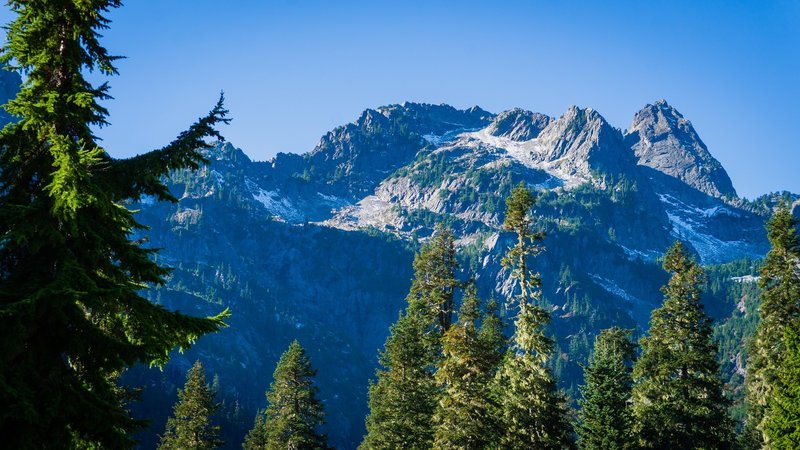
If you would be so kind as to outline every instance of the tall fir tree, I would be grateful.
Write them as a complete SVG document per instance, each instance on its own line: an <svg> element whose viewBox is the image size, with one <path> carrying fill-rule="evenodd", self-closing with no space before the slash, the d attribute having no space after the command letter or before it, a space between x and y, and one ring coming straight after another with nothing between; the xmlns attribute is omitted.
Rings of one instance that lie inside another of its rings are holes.
<svg viewBox="0 0 800 450"><path fill-rule="evenodd" d="M316 372L312 367L311 362L302 346L295 340L282 355L274 372L273 381L266 395L268 406L261 419L257 417L253 428L246 437L244 448L250 450L262 449L271 450L295 449L300 450L317 450L328 449L327 437L319 432L319 428L324 424L324 407L317 397L318 389L313 382Z"/></svg>
<svg viewBox="0 0 800 450"><path fill-rule="evenodd" d="M413 263L415 278L409 295L422 300L423 304L429 309L429 313L435 318L435 325L440 334L444 334L450 326L454 309L454 300L455 290L460 284L456 277L456 272L459 266L456 258L455 243L455 238L452 230L438 223L430 241L418 254Z"/></svg>
<svg viewBox="0 0 800 450"><path fill-rule="evenodd" d="M498 344L491 316L482 317L484 322L490 321L484 329L479 324L482 318L477 290L474 281L468 284L458 315L458 321L446 331L442 339L443 355L435 374L435 378L442 391L434 418L434 449L483 449L496 442L500 427L496 416L497 406L490 392L490 383L496 371L502 351Z"/></svg>
<svg viewBox="0 0 800 450"><path fill-rule="evenodd" d="M429 449L433 441L432 419L438 399L438 390L433 376L436 365L441 355L441 335L448 329L451 320L454 291L459 284L456 278L457 262L455 258L454 236L450 230L438 225L430 242L423 246L413 262L414 278L407 298L408 306L392 327L379 361L382 368L377 371L377 380L369 386L369 414L366 420L367 433L359 449Z"/></svg>
<svg viewBox="0 0 800 450"><path fill-rule="evenodd" d="M377 380L369 385L369 414L366 420L367 433L359 448L363 450L388 450L400 448L415 450L429 449L432 442L432 418L437 398L437 391L431 370L432 362L434 358L426 342L426 335L429 331L430 323L420 311L422 308L416 300L390 329L390 333L379 361L382 368L377 371Z"/></svg>
<svg viewBox="0 0 800 450"><path fill-rule="evenodd" d="M631 331L615 327L601 331L595 341L594 350L584 371L585 385L580 388L582 396L576 429L578 448L584 450L627 450L636 448L636 440L633 434L633 424L632 413L629 403L631 398L632 382L631 371L636 347L631 341Z"/></svg>
<svg viewBox="0 0 800 450"><path fill-rule="evenodd" d="M716 358L718 349L713 339L711 322L701 306L700 287L704 280L704 274L699 265L687 256L680 242L676 242L666 253L663 266L672 275L667 285L662 288L665 298L664 304L652 313L649 332L640 342L642 353L634 366L633 408L635 421L634 429L642 448L724 449L733 446L733 424L727 413L728 402L723 394L723 384L719 376L719 364Z"/></svg>
<svg viewBox="0 0 800 450"><path fill-rule="evenodd" d="M768 448L778 450L794 450L800 448L800 320L796 320L793 324L788 325L784 331L782 363L776 372L769 405L769 412L766 416L764 427L765 442Z"/></svg>
<svg viewBox="0 0 800 450"><path fill-rule="evenodd" d="M545 334L545 328L550 319L549 313L539 304L541 295L539 275L528 269L527 258L540 252L541 248L537 243L543 239L543 233L533 232L530 213L535 201L533 194L522 183L515 188L507 199L506 215L503 226L507 230L517 234L517 242L502 260L503 266L509 271L519 293L515 301L519 309L515 322L515 330L510 349L505 358L496 378L496 392L501 392L503 434L500 444L502 448L515 449L560 449L573 447L567 413L566 399L557 389L556 382L548 365L548 361L553 351L553 341Z"/></svg>
<svg viewBox="0 0 800 450"><path fill-rule="evenodd" d="M212 424L212 417L220 407L215 399L216 393L206 382L205 372L202 364L198 359L187 374L187 380L183 388L178 391L178 402L174 405L173 415L167 420L165 432L161 439L159 450L209 450L219 448L225 443L220 439L220 427Z"/></svg>
<svg viewBox="0 0 800 450"><path fill-rule="evenodd" d="M227 121L221 99L215 108L162 149L128 159L114 159L99 145L91 127L106 126L107 111L98 102L109 98L107 85L92 86L83 75L93 69L106 76L116 74L114 59L100 43L100 32L110 25L104 14L121 5L119 0L74 1L14 0L7 2L15 18L7 27L7 37L0 58L7 68L25 74L22 90L5 108L18 119L0 131L0 331L0 433L8 447L20 449L94 445L109 448L125 448L134 445L129 436L142 422L133 420L123 402L128 394L113 382L124 369L138 362L164 364L172 348L189 346L200 336L223 327L223 315L203 319L177 314L147 301L139 294L146 285L162 284L168 271L150 259L157 250L144 247L141 239L132 240L132 233L142 229L123 202L149 195L161 200L175 200L161 180L172 169L198 167L205 160L198 151L206 146L205 137L221 138L213 126Z"/></svg>
<svg viewBox="0 0 800 450"><path fill-rule="evenodd" d="M798 238L798 221L785 205L780 205L767 225L768 236L771 246L763 265L759 285L762 291L759 309L760 321L748 355L748 365L746 378L748 407L748 427L757 443L761 443L763 429L770 413L772 401L772 392L777 381L778 373L787 353L784 347L784 336L790 324L797 324L800 317L800 238ZM769 448L769 442L762 442Z"/></svg>
<svg viewBox="0 0 800 450"><path fill-rule="evenodd" d="M256 415L253 427L247 434L243 443L243 450L264 450L267 446L267 433L265 419L265 411L261 410Z"/></svg>

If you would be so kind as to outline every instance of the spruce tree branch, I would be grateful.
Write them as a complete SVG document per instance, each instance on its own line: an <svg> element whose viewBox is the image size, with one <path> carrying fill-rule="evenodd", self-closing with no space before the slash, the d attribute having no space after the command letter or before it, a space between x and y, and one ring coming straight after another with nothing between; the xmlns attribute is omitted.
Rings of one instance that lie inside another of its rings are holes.
<svg viewBox="0 0 800 450"><path fill-rule="evenodd" d="M177 201L164 183L163 177L173 170L188 168L194 170L209 162L200 151L211 146L205 138L215 138L221 142L225 139L215 127L218 123L227 124L232 120L226 116L230 113L224 106L224 94L221 93L217 105L205 116L200 118L172 142L163 148L127 159L111 159L109 170L100 172L112 189L115 201L130 199L137 200L146 195L156 196L158 200Z"/></svg>

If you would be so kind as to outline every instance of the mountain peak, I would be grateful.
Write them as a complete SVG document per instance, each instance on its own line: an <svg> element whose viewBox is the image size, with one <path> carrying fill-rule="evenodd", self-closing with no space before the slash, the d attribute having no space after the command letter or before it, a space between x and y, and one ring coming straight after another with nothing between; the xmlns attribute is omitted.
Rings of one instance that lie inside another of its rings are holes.
<svg viewBox="0 0 800 450"><path fill-rule="evenodd" d="M637 112L625 137L627 145L632 148L638 160L638 164L652 168L669 176L678 179L696 189L713 197L737 197L736 192L729 177L722 166L710 153L689 121L664 99L646 106Z"/></svg>
<svg viewBox="0 0 800 450"><path fill-rule="evenodd" d="M498 114L487 128L487 132L494 136L506 137L515 141L525 141L536 138L554 119L540 113L536 113L518 108L514 108Z"/></svg>
<svg viewBox="0 0 800 450"><path fill-rule="evenodd" d="M602 115L590 108L581 108L572 104L560 118L551 121L539 136L541 148L546 150L542 158L560 167L563 172L583 176L590 179L595 171L610 173L628 173L635 165L635 161L624 146L621 132L609 124Z"/></svg>

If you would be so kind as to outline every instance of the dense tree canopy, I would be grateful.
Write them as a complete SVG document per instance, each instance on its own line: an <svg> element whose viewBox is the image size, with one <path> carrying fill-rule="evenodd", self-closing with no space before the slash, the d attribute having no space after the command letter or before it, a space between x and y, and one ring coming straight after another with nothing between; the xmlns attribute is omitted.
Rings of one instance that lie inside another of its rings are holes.
<svg viewBox="0 0 800 450"><path fill-rule="evenodd" d="M766 417L764 428L765 440L769 448L783 450L796 449L800 448L800 321L790 325L785 331L783 344L785 352L782 356L782 363L775 375L776 376L769 406L769 412Z"/></svg>
<svg viewBox="0 0 800 450"><path fill-rule="evenodd" d="M436 233L414 258L414 277L407 300L409 305L392 327L379 361L382 368L377 373L377 379L369 388L369 414L366 420L367 434L359 448L366 449L391 449L395 448L422 449L430 448L433 438L432 420L438 399L438 392L433 374L441 355L441 336L450 326L455 288L458 284L455 274L458 266L455 258L454 239L451 231L443 227L437 227Z"/></svg>
<svg viewBox="0 0 800 450"><path fill-rule="evenodd" d="M672 274L668 284L662 288L665 296L664 304L652 313L649 334L641 339L642 353L634 367L633 402L636 434L642 447L655 449L674 448L711 449L731 448L733 439L733 425L727 414L728 403L723 394L717 358L717 348L712 338L711 321L705 313L700 302L700 289L704 275L699 265L687 256L681 243L677 242L668 250L664 260L664 269Z"/></svg>
<svg viewBox="0 0 800 450"><path fill-rule="evenodd" d="M633 434L632 412L629 403L631 396L632 383L631 370L636 347L631 341L631 331L615 327L601 331L595 341L594 350L584 371L585 385L581 387L582 398L579 403L581 408L578 414L579 421L576 427L578 448L589 450L636 449L636 440Z"/></svg>
<svg viewBox="0 0 800 450"><path fill-rule="evenodd" d="M443 337L443 355L434 376L442 391L434 418L434 449L483 449L495 442L501 430L496 416L498 407L490 391L491 381L497 369L503 349L494 337L499 330L491 330L498 324L488 316L483 316L477 290L473 282L468 285L460 308L457 322L446 331ZM483 329L479 324L482 319L487 324Z"/></svg>
<svg viewBox="0 0 800 450"><path fill-rule="evenodd" d="M749 428L760 438L771 407L773 390L779 377L778 373L787 355L784 339L789 328L800 323L800 237L798 237L798 221L785 205L780 205L767 225L768 235L771 247L763 265L759 285L762 290L761 301L759 308L760 322L749 352L747 381L749 414L748 421Z"/></svg>

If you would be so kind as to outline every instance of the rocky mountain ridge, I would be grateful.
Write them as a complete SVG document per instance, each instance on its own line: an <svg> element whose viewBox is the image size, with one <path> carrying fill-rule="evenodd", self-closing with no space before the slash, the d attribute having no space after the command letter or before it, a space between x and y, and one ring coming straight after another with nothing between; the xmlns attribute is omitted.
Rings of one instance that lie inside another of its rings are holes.
<svg viewBox="0 0 800 450"><path fill-rule="evenodd" d="M501 229L505 195L520 181L537 190L536 226L546 232L545 251L534 263L543 278L544 296L554 319L551 330L558 343L552 363L563 387L574 394L593 337L600 329L614 325L644 330L651 310L661 301L660 286L666 279L656 260L675 239L685 240L706 265L761 257L768 248L763 227L772 199L749 203L726 189L715 163L699 153L700 138L687 138L689 124L675 129L659 125L666 113L637 113L638 140L611 125L594 109L571 107L558 119L518 108L494 115L477 107L461 111L446 105L406 103L366 110L353 122L330 131L309 154L280 154L268 162L256 162L231 144L220 144L207 152L212 163L196 172L178 171L170 177L170 188L180 201L175 205L143 201L135 207L153 245L164 249L158 259L175 269L166 286L148 291L152 300L183 311L206 314L226 305L234 311L230 329L203 339L188 355L176 355L165 375L141 369L128 374L131 383L149 385L154 397L146 397L138 410L154 419L154 429L143 437L146 446L162 426L170 398L194 358L201 357L219 378L228 407L228 426L235 440L250 426L255 409L261 407L275 361L291 340L300 338L319 370L320 393L330 414L327 431L338 448L354 448L360 440L366 408L366 388L377 364L377 353L405 301L413 253L439 222L449 224L458 238L463 279L475 275L482 296L506 297L512 289L499 262L512 238ZM737 308L722 295L709 295L707 306L716 317L724 318ZM738 262L737 280L752 276L752 265ZM664 154L658 160L644 158L655 149ZM686 162L709 165L701 170ZM644 110L666 107L649 104Z"/></svg>
<svg viewBox="0 0 800 450"><path fill-rule="evenodd" d="M452 212L471 223L497 227L499 211L477 211L478 205L459 205L453 195L470 183L464 176L502 177L517 172L525 182L540 189L568 190L587 183L598 188L624 180L633 184L648 206L656 227L668 230L657 242L629 242L637 251L655 256L666 237L687 239L705 263L761 254L766 242L750 239L759 229L762 219L738 197L723 167L712 157L689 122L664 100L646 106L635 115L631 129L624 134L609 124L597 111L571 106L559 119L517 108L495 115L476 107L461 112L446 105L428 105L409 103L367 110L354 122L326 134L314 150L304 155L280 154L268 163L260 163L265 169L251 177L253 194L275 218L291 223L314 222L349 230L370 227L408 237L411 233L431 231L401 218L403 212L420 210L436 214ZM423 173L436 166L446 177L420 184ZM740 234L727 225L725 217L740 216ZM472 186L480 193L481 186Z"/></svg>

